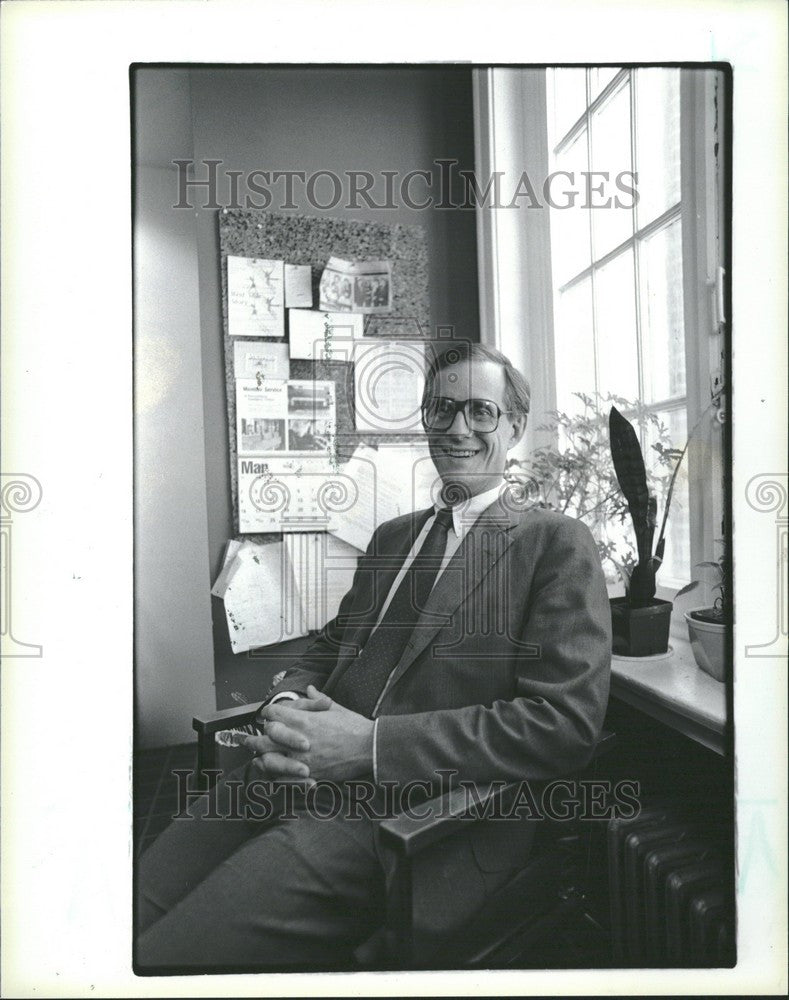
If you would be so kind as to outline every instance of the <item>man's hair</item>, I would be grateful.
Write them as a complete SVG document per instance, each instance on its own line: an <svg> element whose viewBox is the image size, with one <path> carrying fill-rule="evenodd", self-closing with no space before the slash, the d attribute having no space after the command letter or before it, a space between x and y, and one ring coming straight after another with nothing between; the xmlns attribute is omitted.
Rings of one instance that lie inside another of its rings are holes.
<svg viewBox="0 0 789 1000"><path fill-rule="evenodd" d="M476 343L465 341L459 341L444 348L440 354L435 357L426 374L423 398L423 403L430 397L437 374L441 370L464 361L483 360L491 361L503 367L505 378L505 400L507 408L516 416L520 416L526 419L530 409L530 384L524 376L510 361L504 354L495 349Z"/></svg>

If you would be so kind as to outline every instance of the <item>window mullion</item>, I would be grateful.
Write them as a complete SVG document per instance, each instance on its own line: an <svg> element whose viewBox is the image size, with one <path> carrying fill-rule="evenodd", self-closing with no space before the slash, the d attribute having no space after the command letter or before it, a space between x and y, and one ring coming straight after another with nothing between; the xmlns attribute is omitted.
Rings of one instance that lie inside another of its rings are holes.
<svg viewBox="0 0 789 1000"><path fill-rule="evenodd" d="M558 155L574 141L582 129L587 119L587 113L591 114L608 101L620 87L630 70L620 71L592 101L591 96L591 77L592 69L586 68L586 75L587 84L586 91L586 110L565 133L559 142L555 144L552 151L554 156Z"/></svg>
<svg viewBox="0 0 789 1000"><path fill-rule="evenodd" d="M653 403L644 404L644 409L651 412L662 411L669 411L680 410L687 405L687 397L683 394L682 396L672 397L665 399L656 401Z"/></svg>
<svg viewBox="0 0 789 1000"><path fill-rule="evenodd" d="M591 315L593 349L595 393L599 393L600 384L596 295L594 230L591 211L588 211L589 242L590 252L590 281ZM586 114L587 136L587 163L589 171L593 170L592 113L590 105L591 91L591 68L586 69Z"/></svg>
<svg viewBox="0 0 789 1000"><path fill-rule="evenodd" d="M638 229L637 210L637 200L636 198L631 217L631 227L633 231L633 258L634 280L636 340L638 375L638 397L644 402L645 396L644 357L642 332L643 328L641 305L641 271L640 267L641 241L635 235ZM631 164L633 172L637 177L638 165L637 135L636 78L636 70L630 70L630 138ZM642 430L642 448L645 444L644 434Z"/></svg>

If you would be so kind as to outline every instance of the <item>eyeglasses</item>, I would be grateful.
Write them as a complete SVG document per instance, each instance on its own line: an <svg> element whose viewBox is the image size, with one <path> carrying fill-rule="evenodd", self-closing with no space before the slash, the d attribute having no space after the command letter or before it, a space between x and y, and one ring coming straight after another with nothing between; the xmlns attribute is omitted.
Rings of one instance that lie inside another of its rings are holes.
<svg viewBox="0 0 789 1000"><path fill-rule="evenodd" d="M457 413L462 412L469 430L478 433L491 433L497 429L501 415L511 413L509 410L503 410L493 401L481 399L456 400L446 397L436 397L425 402L422 407L422 421L426 430L440 432L449 430L453 424Z"/></svg>

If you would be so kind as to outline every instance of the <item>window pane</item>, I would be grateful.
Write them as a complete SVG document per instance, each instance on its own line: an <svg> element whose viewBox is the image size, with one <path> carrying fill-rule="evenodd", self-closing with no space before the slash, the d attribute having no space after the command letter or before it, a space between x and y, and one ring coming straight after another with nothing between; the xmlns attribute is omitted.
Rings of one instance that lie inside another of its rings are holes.
<svg viewBox="0 0 789 1000"><path fill-rule="evenodd" d="M587 278L570 289L556 296L554 321L555 333L554 345L555 359L557 410L568 413L576 413L583 410L583 404L572 393L579 392L592 395L595 389L594 347L592 325L591 279Z"/></svg>
<svg viewBox="0 0 789 1000"><path fill-rule="evenodd" d="M637 208L639 229L680 201L680 116L679 69L637 69L636 76L636 107L638 190L639 197Z"/></svg>
<svg viewBox="0 0 789 1000"><path fill-rule="evenodd" d="M616 75L620 71L620 67L595 67L591 69L590 80L590 100L594 100L605 88Z"/></svg>
<svg viewBox="0 0 789 1000"><path fill-rule="evenodd" d="M593 207L588 211L592 218L594 256L597 260L632 235L633 216L631 196L622 193L616 185L617 179L621 174L632 170L630 115L630 85L627 81L592 117L592 171L607 173L607 179L596 177L590 182L592 187L602 187L602 191L590 192L589 203ZM624 183L630 184L630 178L625 178Z"/></svg>
<svg viewBox="0 0 789 1000"><path fill-rule="evenodd" d="M642 347L642 374L645 402L656 402L684 395L686 390L682 272L682 245L680 220L676 219L668 226L657 231L642 242L640 262Z"/></svg>
<svg viewBox="0 0 789 1000"><path fill-rule="evenodd" d="M599 391L604 394L610 392L634 401L639 397L637 339L634 286L633 253L630 247L595 273L595 300Z"/></svg>
<svg viewBox="0 0 789 1000"><path fill-rule="evenodd" d="M588 170L587 132L585 128L576 140L556 157L551 172L566 171L572 179L565 176L557 176L552 180L550 190L553 204L560 207L550 207L550 217L553 275L556 285L560 286L591 264L590 233L590 212L582 207L584 196L576 197L579 187L583 190L583 178L580 173Z"/></svg>
<svg viewBox="0 0 789 1000"><path fill-rule="evenodd" d="M690 541L688 472L687 455L684 456L675 484L665 534L666 542L663 563L658 574L658 584L667 587L682 586L690 580ZM650 427L646 437L644 453L646 467L663 478L663 488L658 494L658 514L655 538L656 543L665 508L665 496L676 459L663 466L652 446L659 437L655 429ZM658 411L657 415L665 428L664 446L668 438L668 446L682 450L687 437L687 422L686 411L683 407L669 411Z"/></svg>
<svg viewBox="0 0 789 1000"><path fill-rule="evenodd" d="M586 108L586 69L556 69L549 70L547 76L548 93L549 129L552 125L550 140L551 146L555 147L584 113Z"/></svg>

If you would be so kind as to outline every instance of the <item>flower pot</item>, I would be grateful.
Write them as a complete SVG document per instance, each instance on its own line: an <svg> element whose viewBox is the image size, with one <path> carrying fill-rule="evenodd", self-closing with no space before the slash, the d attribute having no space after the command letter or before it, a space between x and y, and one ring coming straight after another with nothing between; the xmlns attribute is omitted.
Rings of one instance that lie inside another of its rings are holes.
<svg viewBox="0 0 789 1000"><path fill-rule="evenodd" d="M613 638L613 653L628 656L648 656L667 652L672 602L654 598L648 606L634 608L630 606L626 597L610 598Z"/></svg>
<svg viewBox="0 0 789 1000"><path fill-rule="evenodd" d="M697 665L701 669L721 683L725 680L726 623L704 621L694 617L697 613L711 610L704 608L698 608L685 613L691 645Z"/></svg>

